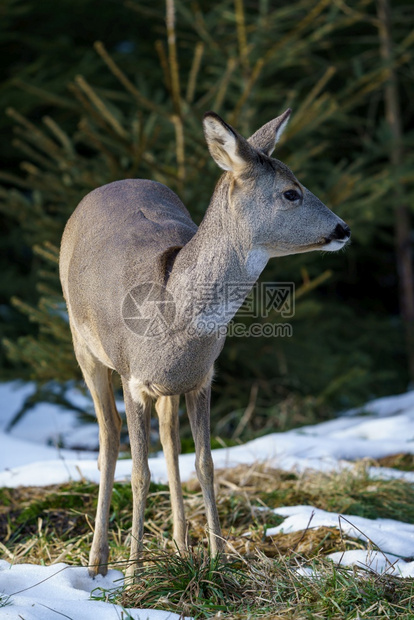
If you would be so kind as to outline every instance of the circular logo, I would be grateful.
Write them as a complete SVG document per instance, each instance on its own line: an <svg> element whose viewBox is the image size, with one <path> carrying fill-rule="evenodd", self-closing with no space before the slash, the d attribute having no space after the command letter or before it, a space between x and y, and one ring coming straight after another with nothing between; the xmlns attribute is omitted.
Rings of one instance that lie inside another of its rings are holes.
<svg viewBox="0 0 414 620"><path fill-rule="evenodd" d="M175 317L175 305L174 300L170 292L163 286L157 283L149 282L135 286L125 297L122 306L122 316L126 325L132 332L138 336L151 338L164 336L173 322Z"/></svg>

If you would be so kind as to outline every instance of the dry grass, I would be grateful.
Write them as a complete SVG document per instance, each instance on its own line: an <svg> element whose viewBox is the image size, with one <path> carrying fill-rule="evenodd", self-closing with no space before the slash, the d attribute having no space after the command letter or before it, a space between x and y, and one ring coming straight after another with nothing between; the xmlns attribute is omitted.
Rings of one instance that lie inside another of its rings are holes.
<svg viewBox="0 0 414 620"><path fill-rule="evenodd" d="M144 564L136 587L110 594L126 606L158 607L199 617L254 618L362 618L389 617L414 618L407 615L394 615L404 596L407 610L412 604L412 580L395 580L391 578L366 575L363 580L351 570L337 569L324 559L329 553L364 547L366 543L345 537L335 528L310 528L305 531L268 537L265 531L283 521L269 509L283 505L308 504L327 510L369 517L390 517L414 523L414 491L412 485L398 480L374 480L369 477L365 462L350 470L326 474L309 471L299 475L258 464L217 471L216 478L218 508L228 551L226 557L211 559L208 554L203 501L196 479L183 486L192 549L187 556L178 556L171 540L171 515L168 487L152 484L147 502ZM92 535L97 493L96 485L85 481L43 488L33 487L0 490L0 552L4 559L13 562L87 564ZM110 567L122 569L128 554L128 534L131 524L132 495L129 484L116 484L112 502L110 532ZM297 573L298 566L311 566L320 577L310 580ZM388 615L381 615L375 606L379 596L385 600ZM368 600L373 607L367 616Z"/></svg>
<svg viewBox="0 0 414 620"><path fill-rule="evenodd" d="M399 480L371 480L363 463L352 470L326 474L311 471L298 475L267 467L263 463L216 471L216 479L218 508L225 538L231 548L247 556L259 551L269 558L294 551L308 558L348 548L353 548L361 544L351 540L344 541L336 528L310 529L304 533L282 534L266 538L266 529L279 524L283 519L266 509L283 505L308 504L322 509L373 518L380 517L394 518L414 523L414 491L412 486ZM97 486L86 481L47 487L27 487L0 490L0 546L5 558L14 562L66 562L86 565L92 536L97 494ZM147 502L145 543L150 550L171 548L171 516L168 487L152 484ZM132 493L128 484L116 484L113 495L110 532L111 556L114 563L122 562L126 556L128 542L126 534L131 526ZM184 495L191 545L207 544L203 499L197 480L184 484ZM247 531L251 532L250 538L244 536Z"/></svg>
<svg viewBox="0 0 414 620"><path fill-rule="evenodd" d="M396 454L381 458L377 460L376 464L383 467L388 467L393 468L404 471L414 471L414 454L401 453Z"/></svg>

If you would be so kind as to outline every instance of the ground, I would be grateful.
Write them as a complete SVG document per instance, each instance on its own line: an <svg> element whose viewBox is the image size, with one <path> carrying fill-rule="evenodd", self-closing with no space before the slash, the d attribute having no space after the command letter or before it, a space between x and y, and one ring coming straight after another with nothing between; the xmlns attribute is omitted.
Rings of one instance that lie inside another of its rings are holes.
<svg viewBox="0 0 414 620"><path fill-rule="evenodd" d="M414 393L369 402L362 410L349 412L330 422L262 437L244 445L214 450L220 519L227 542L226 555L213 560L208 556L202 498L194 473L194 454L181 455L180 463L192 551L187 557L178 556L171 544L171 524L165 463L161 454L149 459L153 480L146 512L145 563L136 584L125 590L121 570L127 554L127 534L131 521L130 460L119 460L111 516L111 563L107 578L90 579L85 568L92 534L98 475L95 452L68 448L82 437L96 443L94 427L80 425L77 414L41 404L9 432L4 430L31 387L6 384L0 387L0 541L0 618L56 618L58 614L71 618L178 618L181 613L188 617L265 618L414 618L414 447ZM52 445L59 440L66 448Z"/></svg>

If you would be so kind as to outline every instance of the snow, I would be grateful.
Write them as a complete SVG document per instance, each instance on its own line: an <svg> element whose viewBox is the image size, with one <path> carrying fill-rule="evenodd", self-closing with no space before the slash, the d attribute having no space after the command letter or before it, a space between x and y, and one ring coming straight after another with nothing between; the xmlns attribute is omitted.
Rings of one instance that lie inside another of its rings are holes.
<svg viewBox="0 0 414 620"><path fill-rule="evenodd" d="M356 566L361 568L370 569L378 574L386 573L389 575L407 578L414 576L414 562L408 562L386 553L379 551L351 550L343 553L339 552L333 553L328 556L332 561L339 565L346 566Z"/></svg>
<svg viewBox="0 0 414 620"><path fill-rule="evenodd" d="M216 468L227 468L256 461L267 462L282 468L303 471L309 468L327 471L355 460L367 457L375 459L400 452L414 453L414 391L403 395L379 399L336 419L313 426L307 426L283 433L275 433L254 440L240 446L215 450L213 454ZM97 425L83 425L75 411L63 411L56 406L41 404L27 413L19 425L6 434L1 430L15 413L19 388L12 384L0 384L0 402L6 405L0 409L0 487L15 487L21 485L55 484L84 478L96 482L100 481L96 463L96 452L59 448L57 440L65 435L71 437L71 445L96 446ZM150 459L151 476L155 482L167 482L167 470L163 456L155 456ZM180 469L183 482L194 476L194 454L180 455ZM131 471L131 461L119 460L115 476L117 481L129 479ZM84 397L74 393L72 397L78 399L77 405L82 404ZM22 386L22 399L27 396L27 386ZM414 475L408 472L406 479L413 481ZM388 476L403 475L391 471ZM381 470L382 475L387 475L387 470ZM12 405L7 402L10 397Z"/></svg>
<svg viewBox="0 0 414 620"><path fill-rule="evenodd" d="M376 458L403 452L414 453L414 392L370 401L362 408L349 411L334 420L282 433L274 433L235 447L213 450L215 468L225 468L259 461L288 470L303 471L310 468L324 471L351 466L350 461L367 457ZM7 432L8 425L34 390L34 385L14 383L0 384L0 487L55 484L83 479L99 482L96 458L98 430L96 424L84 423L75 408L92 410L90 399L72 388L67 395L75 410L45 403L36 404ZM86 568L58 564L49 566L13 565L0 559L0 597L10 596L10 604L0 608L0 619L23 617L27 620L34 618L49 619L61 615L82 620L122 618L123 609L109 602L91 600L91 592L97 588L110 589L122 583L122 573L113 570L105 577L89 578ZM308 506L295 506L275 509L285 519L280 526L268 530L267 535L324 526L341 528L348 536L370 541L382 551L356 550L328 556L337 563L367 567L378 572L414 577L414 563L403 559L414 556L414 525L386 519L372 520L350 515L344 517ZM150 458L151 475L155 482L167 482L167 471L163 455ZM151 610L128 610L132 618L159 620L178 618L177 614ZM180 469L183 482L194 476L194 454L180 455ZM371 467L371 476L400 477L414 483L414 473ZM131 473L131 460L118 460L115 480L129 480Z"/></svg>
<svg viewBox="0 0 414 620"><path fill-rule="evenodd" d="M385 552L398 556L414 556L414 525L401 522L396 520L380 518L374 520L353 515L342 516L309 506L288 506L274 509L274 513L286 517L281 525L267 530L268 537L281 532L288 533L304 530L308 527L312 528L323 527L340 527L343 533L351 537L371 542Z"/></svg>
<svg viewBox="0 0 414 620"><path fill-rule="evenodd" d="M25 620L55 620L60 615L78 620L104 620L121 619L123 610L120 606L103 601L91 600L91 593L98 588L109 590L122 584L122 573L111 569L105 577L98 575L93 581L88 575L87 568L79 567L69 567L63 564L57 564L45 567L24 564L11 566L7 561L0 560L0 594L10 595L10 604L0 608L0 618L14 620L21 618ZM134 620L179 620L179 615L169 612L142 609L140 610L127 610Z"/></svg>

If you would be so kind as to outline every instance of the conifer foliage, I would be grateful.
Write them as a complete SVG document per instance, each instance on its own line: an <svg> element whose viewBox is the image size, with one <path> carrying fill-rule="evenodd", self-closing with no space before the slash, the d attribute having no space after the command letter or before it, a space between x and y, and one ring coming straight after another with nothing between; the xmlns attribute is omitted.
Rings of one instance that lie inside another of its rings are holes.
<svg viewBox="0 0 414 620"><path fill-rule="evenodd" d="M240 433L246 425L273 427L275 415L295 415L298 398L319 412L330 406L347 406L373 394L404 389L408 378L398 300L393 234L395 215L390 198L395 191L396 173L388 164L391 135L384 114L384 90L389 79L390 61L397 77L403 101L401 122L405 156L398 169L398 184L403 190L406 204L412 204L413 186L410 121L413 115L413 82L411 73L414 38L408 21L413 12L409 3L395 2L392 10L394 46L391 60L381 58L378 20L375 1L310 0L276 3L240 0L192 4L175 0L128 0L124 5L108 2L102 15L93 0L83 0L85 14L95 15L96 24L82 45L90 48L86 59L78 59L64 90L46 75L44 80L25 70L12 87L43 102L46 113L40 120L34 103L21 112L17 99L7 113L15 128L15 144L23 155L20 173L13 170L0 173L0 211L10 230L19 230L21 241L33 250L32 263L37 284L37 302L21 294L12 298L13 306L30 318L31 326L17 339L5 339L9 359L29 369L32 377L40 382L80 378L74 357L57 273L58 249L64 224L82 197L96 187L121 178L142 177L160 181L178 193L198 223L203 216L219 173L209 156L202 134L201 121L204 111L215 110L247 136L287 107L293 108L292 120L276 155L290 166L300 179L352 227L353 244L346 254L323 256L315 253L271 261L263 277L269 281L288 281L296 284L296 313L292 320L293 337L282 339L229 339L220 361L217 389L222 392L215 413L231 412L221 424ZM117 41L105 36L118 12L133 26ZM250 399L256 422L247 415L240 429L241 413ZM58 12L69 11L73 3L62 2ZM36 5L28 2L25 9L35 15ZM51 8L50 29L57 12Z"/></svg>

